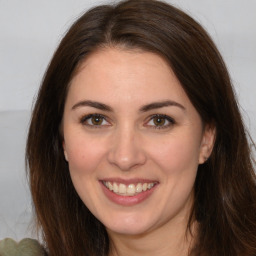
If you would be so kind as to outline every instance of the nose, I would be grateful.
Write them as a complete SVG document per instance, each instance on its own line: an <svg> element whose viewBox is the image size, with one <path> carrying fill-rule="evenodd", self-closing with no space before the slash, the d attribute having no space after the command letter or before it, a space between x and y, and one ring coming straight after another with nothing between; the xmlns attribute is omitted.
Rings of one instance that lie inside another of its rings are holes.
<svg viewBox="0 0 256 256"><path fill-rule="evenodd" d="M120 170L124 171L128 171L136 167L143 165L146 161L146 155L144 151L141 143L140 136L134 129L130 128L122 129L120 128L113 134L110 149L108 153L108 161L113 165L117 166Z"/></svg>

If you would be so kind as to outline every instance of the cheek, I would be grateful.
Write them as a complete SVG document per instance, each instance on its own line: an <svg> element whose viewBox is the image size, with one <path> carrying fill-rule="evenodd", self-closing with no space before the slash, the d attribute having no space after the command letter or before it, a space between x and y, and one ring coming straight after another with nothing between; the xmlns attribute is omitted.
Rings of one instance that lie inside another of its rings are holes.
<svg viewBox="0 0 256 256"><path fill-rule="evenodd" d="M71 136L71 138L65 138L66 149L68 156L68 161L70 174L74 187L81 199L88 208L93 212L95 212L94 202L95 198L99 197L98 192L94 190L97 186L98 181L97 176L98 174L96 170L101 168L98 167L102 162L105 152L106 148L100 143L92 141L89 137L77 136Z"/></svg>
<svg viewBox="0 0 256 256"><path fill-rule="evenodd" d="M166 138L162 143L158 143L151 147L150 153L153 160L160 166L162 170L166 170L167 172L178 173L184 171L193 170L197 170L199 154L199 144L197 140L193 140L191 136L186 136L174 136L171 138Z"/></svg>
<svg viewBox="0 0 256 256"><path fill-rule="evenodd" d="M73 135L71 139L67 138L65 143L66 145L66 150L68 157L69 167L71 174L85 175L90 174L95 170L100 163L105 153L105 149L104 145L100 142L98 141L96 142L88 137L84 137L77 135L79 136L74 137Z"/></svg>
<svg viewBox="0 0 256 256"><path fill-rule="evenodd" d="M198 141L190 139L192 137L177 136L165 140L161 144L157 144L157 146L151 147L151 158L157 166L157 169L161 170L163 175L160 181L166 186L163 186L164 191L162 194L162 200L157 204L165 210L162 215L171 216L175 216L181 209L185 207L191 198L198 167L198 162L199 148Z"/></svg>

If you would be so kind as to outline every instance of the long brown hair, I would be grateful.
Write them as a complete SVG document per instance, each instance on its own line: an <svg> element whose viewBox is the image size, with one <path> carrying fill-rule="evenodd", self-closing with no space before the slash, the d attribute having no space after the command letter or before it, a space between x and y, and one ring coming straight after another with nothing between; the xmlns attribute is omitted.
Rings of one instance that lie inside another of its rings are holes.
<svg viewBox="0 0 256 256"><path fill-rule="evenodd" d="M71 27L63 39L54 55L46 72L35 103L28 136L26 156L32 194L38 226L41 230L49 255L74 255L107 256L109 249L109 240L104 226L92 215L76 193L70 178L68 167L63 155L61 125L65 101L70 82L80 64L89 55L101 47L121 47L127 49L141 49L159 54L167 61L181 83L188 96L204 122L216 126L216 138L212 154L205 164L199 166L195 186L195 201L188 228L195 217L199 224L199 229L191 255L256 256L256 180L246 133L227 70L221 56L207 33L196 21L180 10L163 2L151 0L132 0L121 2L116 5L104 5L91 9L79 18Z"/></svg>

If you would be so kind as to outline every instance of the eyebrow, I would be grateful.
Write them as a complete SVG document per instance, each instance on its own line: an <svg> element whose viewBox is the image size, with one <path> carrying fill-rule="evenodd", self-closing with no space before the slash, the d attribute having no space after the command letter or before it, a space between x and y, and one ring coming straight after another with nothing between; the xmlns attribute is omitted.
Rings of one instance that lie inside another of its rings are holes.
<svg viewBox="0 0 256 256"><path fill-rule="evenodd" d="M99 109L104 111L113 112L113 109L109 106L105 104L99 102L87 100L83 100L85 101L81 101L75 104L72 108L72 110L77 109L75 108L87 106Z"/></svg>
<svg viewBox="0 0 256 256"><path fill-rule="evenodd" d="M169 100L164 100L166 101L155 102L142 106L139 110L139 112L146 112L151 110L169 106L173 106L181 108L183 110L185 110L185 107L179 103ZM113 112L113 109L109 106L103 103L98 102L89 100L82 100L84 101L80 101L73 106L72 109L73 110L78 108L81 107L87 106L91 107L105 111L109 112Z"/></svg>
<svg viewBox="0 0 256 256"><path fill-rule="evenodd" d="M167 100L165 101L155 102L142 106L139 110L140 112L144 112L149 111L151 110L160 108L168 106L173 106L181 108L183 110L185 110L185 107L179 103L175 102L176 101Z"/></svg>

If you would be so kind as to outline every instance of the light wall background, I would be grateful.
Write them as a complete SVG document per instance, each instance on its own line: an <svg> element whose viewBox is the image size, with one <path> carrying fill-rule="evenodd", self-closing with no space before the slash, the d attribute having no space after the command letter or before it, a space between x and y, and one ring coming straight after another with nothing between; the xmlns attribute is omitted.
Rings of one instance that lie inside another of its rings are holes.
<svg viewBox="0 0 256 256"><path fill-rule="evenodd" d="M43 1L27 0L0 0L0 238L11 237L18 240L24 237L34 237L32 219L32 207L25 173L24 156L26 135L30 116L32 103L47 65L54 51L65 32L76 18L85 10L98 4L108 3L108 1L71 0L47 0ZM256 17L256 0L169 0L168 2L180 7L201 23L207 30L213 38L224 58L230 72L246 124L251 133L254 140L256 139Z"/></svg>

